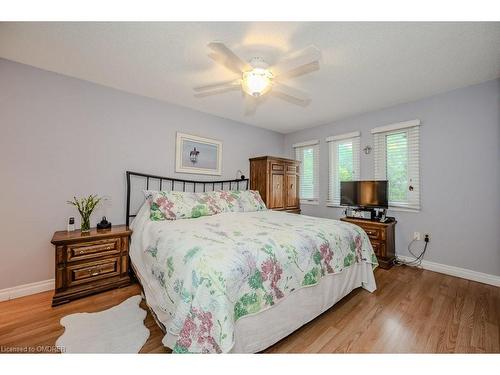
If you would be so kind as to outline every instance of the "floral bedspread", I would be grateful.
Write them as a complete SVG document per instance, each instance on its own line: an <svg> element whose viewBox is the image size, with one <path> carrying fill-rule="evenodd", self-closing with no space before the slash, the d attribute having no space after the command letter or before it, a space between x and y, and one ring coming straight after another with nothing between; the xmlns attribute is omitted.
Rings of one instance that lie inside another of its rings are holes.
<svg viewBox="0 0 500 375"><path fill-rule="evenodd" d="M141 231L142 259L152 279L163 294L164 309L172 319L165 325L168 332L177 335L178 339L173 350L178 353L195 352L229 352L234 344L234 325L237 320L248 315L258 313L270 307L297 289L317 284L322 277L339 272L357 262L366 262L376 266L377 261L366 233L357 226L339 221L271 211L225 213L201 218L158 222L148 221L133 232Z"/></svg>

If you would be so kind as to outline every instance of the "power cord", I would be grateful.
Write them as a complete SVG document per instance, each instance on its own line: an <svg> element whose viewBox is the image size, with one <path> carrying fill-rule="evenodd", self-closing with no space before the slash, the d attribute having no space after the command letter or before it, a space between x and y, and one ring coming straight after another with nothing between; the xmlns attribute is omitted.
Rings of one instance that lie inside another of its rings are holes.
<svg viewBox="0 0 500 375"><path fill-rule="evenodd" d="M420 254L418 256L414 254L414 253L411 248L411 245L417 240L415 239L414 239L409 243L408 248L408 252L416 259L409 261L404 261L398 258L396 258L395 263L397 265L418 266L417 267L421 266L425 253L426 253L428 244L430 240L428 235L426 234L424 237L424 241L425 243L424 248Z"/></svg>

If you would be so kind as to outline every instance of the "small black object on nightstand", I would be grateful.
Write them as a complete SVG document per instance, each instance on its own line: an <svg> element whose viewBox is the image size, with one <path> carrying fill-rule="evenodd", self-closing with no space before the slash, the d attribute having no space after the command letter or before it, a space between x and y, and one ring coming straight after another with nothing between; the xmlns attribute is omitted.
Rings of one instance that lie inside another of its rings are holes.
<svg viewBox="0 0 500 375"><path fill-rule="evenodd" d="M112 224L109 222L107 220L105 216L103 216L101 222L100 221L97 225L97 229L100 230L111 229Z"/></svg>

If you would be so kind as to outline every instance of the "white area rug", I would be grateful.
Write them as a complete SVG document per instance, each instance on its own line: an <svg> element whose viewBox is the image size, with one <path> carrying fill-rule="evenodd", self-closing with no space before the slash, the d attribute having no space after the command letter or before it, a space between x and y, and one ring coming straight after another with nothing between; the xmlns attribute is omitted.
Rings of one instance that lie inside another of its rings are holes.
<svg viewBox="0 0 500 375"><path fill-rule="evenodd" d="M69 353L138 353L149 337L150 332L144 325L144 320L148 312L139 307L142 297L138 295L129 298L120 304L102 312L92 313L77 313L66 316L61 319L60 324L65 327L65 332L56 340L56 345L61 347L62 351Z"/></svg>

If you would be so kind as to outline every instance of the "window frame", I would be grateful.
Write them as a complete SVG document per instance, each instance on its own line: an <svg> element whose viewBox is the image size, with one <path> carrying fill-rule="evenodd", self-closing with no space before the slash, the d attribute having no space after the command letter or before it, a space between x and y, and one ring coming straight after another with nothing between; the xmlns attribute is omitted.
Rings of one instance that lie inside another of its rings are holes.
<svg viewBox="0 0 500 375"><path fill-rule="evenodd" d="M320 148L320 140L315 140L311 140L298 143L292 145L293 150L295 159L300 161L299 170L299 198L300 204L319 205L319 183ZM299 149L302 150L310 148L313 150L313 171L312 186L313 198L302 198L301 195L304 178L303 157L298 158L297 153Z"/></svg>
<svg viewBox="0 0 500 375"><path fill-rule="evenodd" d="M339 145L348 141L352 141L353 153L353 181L359 180L361 175L361 159L360 157L361 133L358 131L327 137L325 141L329 144L328 151L328 158L329 162L328 169L328 195L326 203L326 206L331 207L342 207L340 204L340 180L334 180L334 173L338 172L338 157L335 157L335 163L334 160L334 151L336 155L338 155ZM332 187L335 183L336 187Z"/></svg>
<svg viewBox="0 0 500 375"><path fill-rule="evenodd" d="M388 209L397 211L418 212L421 210L421 180L420 157L420 120L419 119L388 125L372 129L372 133L374 137L374 175L376 180L389 180L387 173L387 167L388 163L387 156L387 136L400 133L406 133L407 145L407 162L408 192L410 185L413 186L412 195L407 193L407 197L406 201L391 201L388 191ZM381 139L378 137L383 137L383 144L381 147Z"/></svg>

